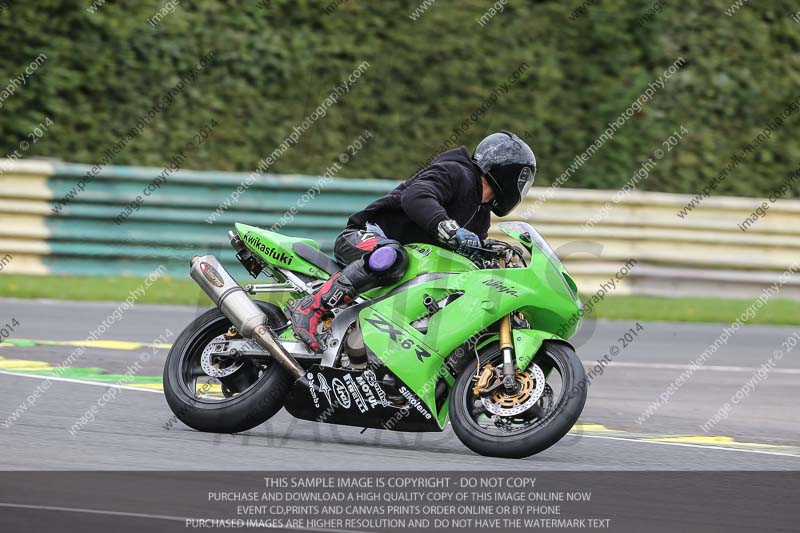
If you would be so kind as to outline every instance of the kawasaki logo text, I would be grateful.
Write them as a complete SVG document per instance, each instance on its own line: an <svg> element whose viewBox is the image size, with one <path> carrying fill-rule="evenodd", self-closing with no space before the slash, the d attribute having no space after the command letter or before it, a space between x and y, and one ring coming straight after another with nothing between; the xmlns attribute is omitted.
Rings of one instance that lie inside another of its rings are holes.
<svg viewBox="0 0 800 533"><path fill-rule="evenodd" d="M246 234L245 240L255 248L267 256L272 258L278 262L290 265L293 259L293 256L287 256L285 252L280 252L275 249L264 245L254 234Z"/></svg>

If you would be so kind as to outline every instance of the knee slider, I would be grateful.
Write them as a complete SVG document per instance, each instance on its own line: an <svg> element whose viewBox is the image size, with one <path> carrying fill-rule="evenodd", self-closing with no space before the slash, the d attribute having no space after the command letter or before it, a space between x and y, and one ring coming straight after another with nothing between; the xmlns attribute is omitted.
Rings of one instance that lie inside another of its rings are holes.
<svg viewBox="0 0 800 533"><path fill-rule="evenodd" d="M391 243L380 247L369 254L367 260L367 264L370 270L381 277L384 283L393 283L401 279L405 272L408 262L408 256L403 246L398 243Z"/></svg>

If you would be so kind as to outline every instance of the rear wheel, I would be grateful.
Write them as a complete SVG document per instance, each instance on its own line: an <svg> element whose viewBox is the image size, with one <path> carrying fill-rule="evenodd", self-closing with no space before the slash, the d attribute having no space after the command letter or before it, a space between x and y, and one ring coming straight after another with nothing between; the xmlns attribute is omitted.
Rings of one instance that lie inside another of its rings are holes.
<svg viewBox="0 0 800 533"><path fill-rule="evenodd" d="M270 358L256 362L250 359L241 359L234 361L220 361L209 356L213 344L224 340L232 325L219 309L215 308L198 317L183 331L174 344L167 358L164 373L164 390L167 401L175 416L189 426L200 431L223 433L233 433L245 431L261 424L279 411L292 384L291 375L280 365ZM269 327L276 329L286 325L286 319L281 310L272 304L258 301L257 305L266 313Z"/></svg>
<svg viewBox="0 0 800 533"><path fill-rule="evenodd" d="M586 399L586 387L577 386L586 378L583 366L572 348L563 343L545 341L525 372L517 372L518 392L509 396L501 386L489 394L475 394L476 385L484 391L490 388L497 378L492 369L502 366L502 356L498 343L490 343L479 352L479 368L472 367L459 375L451 392L450 415L454 431L463 444L481 455L511 458L523 458L539 453L559 441L573 426L582 412ZM483 382L477 383L476 377L484 374Z"/></svg>

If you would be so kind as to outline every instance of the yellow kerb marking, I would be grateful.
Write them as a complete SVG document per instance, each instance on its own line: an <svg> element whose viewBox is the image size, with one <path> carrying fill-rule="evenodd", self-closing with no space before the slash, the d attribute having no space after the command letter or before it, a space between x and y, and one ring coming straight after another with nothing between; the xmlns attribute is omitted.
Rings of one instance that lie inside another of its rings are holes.
<svg viewBox="0 0 800 533"><path fill-rule="evenodd" d="M0 356L0 369L5 370L47 370L52 368L49 363L40 361L32 361L16 359L7 359Z"/></svg>
<svg viewBox="0 0 800 533"><path fill-rule="evenodd" d="M33 340L34 343L43 345L62 346L78 346L90 348L96 348L116 350L134 350L142 348L162 348L167 349L171 348L172 344L155 344L127 341L104 340L92 341L85 340L81 341L53 341Z"/></svg>
<svg viewBox="0 0 800 533"><path fill-rule="evenodd" d="M728 444L735 443L733 438L726 436L674 436L670 437L649 437L641 439L662 442L690 443L693 444Z"/></svg>
<svg viewBox="0 0 800 533"><path fill-rule="evenodd" d="M619 432L618 430L614 430L610 429L603 425L599 424L575 424L572 429L572 431L587 431L610 432Z"/></svg>
<svg viewBox="0 0 800 533"><path fill-rule="evenodd" d="M156 390L163 391L163 384L159 383L153 383L149 384L135 384L127 385L126 388L137 389L141 389Z"/></svg>
<svg viewBox="0 0 800 533"><path fill-rule="evenodd" d="M750 448L792 448L785 446L761 443L737 442L734 438L726 436L675 436L673 437L651 437L640 439L645 440L659 442L670 442L696 444L719 445L723 445L735 447Z"/></svg>

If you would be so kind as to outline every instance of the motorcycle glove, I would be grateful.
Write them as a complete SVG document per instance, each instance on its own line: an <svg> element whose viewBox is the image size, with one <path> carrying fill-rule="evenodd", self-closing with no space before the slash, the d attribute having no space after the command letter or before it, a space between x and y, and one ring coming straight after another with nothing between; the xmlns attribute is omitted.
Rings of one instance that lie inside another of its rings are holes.
<svg viewBox="0 0 800 533"><path fill-rule="evenodd" d="M440 222L437 228L437 234L438 238L452 249L463 255L472 255L478 247L479 249L481 245L480 238L473 232L465 228L459 226L457 222L451 219L447 219Z"/></svg>

